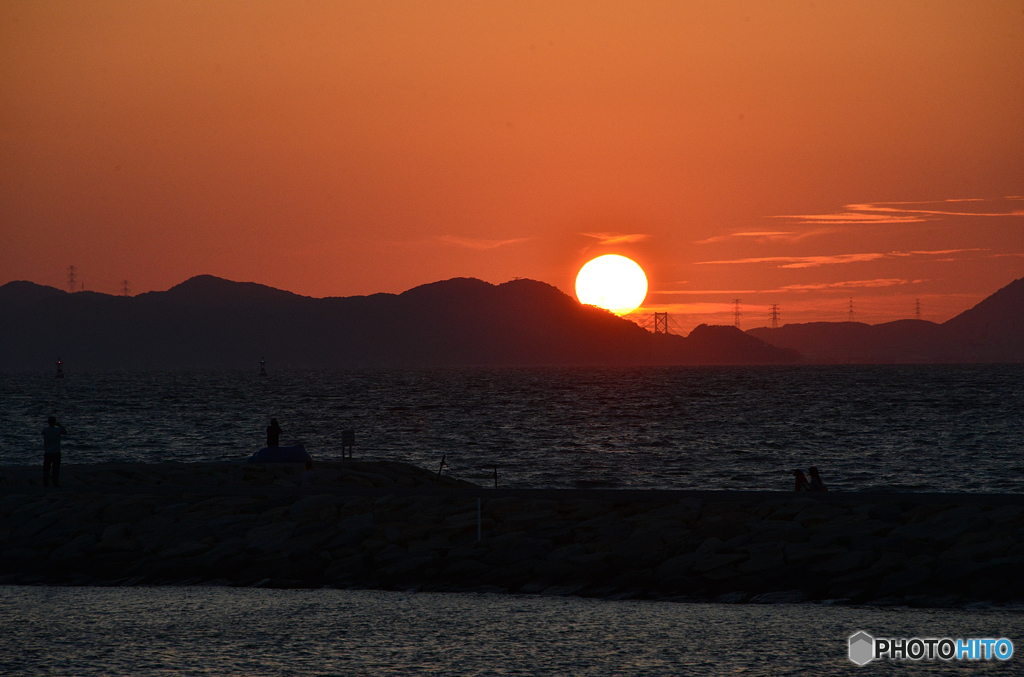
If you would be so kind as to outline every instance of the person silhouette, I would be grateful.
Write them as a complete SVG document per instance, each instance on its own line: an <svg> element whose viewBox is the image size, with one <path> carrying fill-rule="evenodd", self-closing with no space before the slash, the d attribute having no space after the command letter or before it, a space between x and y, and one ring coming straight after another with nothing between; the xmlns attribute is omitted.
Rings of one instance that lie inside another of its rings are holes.
<svg viewBox="0 0 1024 677"><path fill-rule="evenodd" d="M802 470L797 469L792 472L795 477L795 492L809 491L812 490L807 478Z"/></svg>
<svg viewBox="0 0 1024 677"><path fill-rule="evenodd" d="M271 418L270 424L267 428L267 447L271 448L275 448L279 447L279 440L282 430L276 418Z"/></svg>
<svg viewBox="0 0 1024 677"><path fill-rule="evenodd" d="M58 423L56 418L51 416L48 420L48 426L42 430L44 450L43 473L43 481L44 487L49 487L51 476L54 488L59 487L59 473L61 461L61 445L60 440L61 436L66 435L67 431L62 425Z"/></svg>
<svg viewBox="0 0 1024 677"><path fill-rule="evenodd" d="M808 469L810 476L809 490L813 492L828 492L827 488L824 484L816 467L811 467Z"/></svg>

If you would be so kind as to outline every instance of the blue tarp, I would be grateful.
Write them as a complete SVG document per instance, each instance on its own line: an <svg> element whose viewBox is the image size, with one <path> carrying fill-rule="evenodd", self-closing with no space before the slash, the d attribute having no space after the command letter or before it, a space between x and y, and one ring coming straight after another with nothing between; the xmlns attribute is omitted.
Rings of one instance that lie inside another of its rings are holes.
<svg viewBox="0 0 1024 677"><path fill-rule="evenodd" d="M312 460L310 456L306 451L302 444L288 447L263 448L252 455L247 462L252 463L304 463Z"/></svg>

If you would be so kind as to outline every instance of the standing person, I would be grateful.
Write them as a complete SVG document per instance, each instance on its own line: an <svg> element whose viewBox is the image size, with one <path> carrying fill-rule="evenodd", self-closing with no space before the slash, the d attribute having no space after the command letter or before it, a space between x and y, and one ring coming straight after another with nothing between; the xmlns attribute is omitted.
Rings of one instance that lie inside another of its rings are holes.
<svg viewBox="0 0 1024 677"><path fill-rule="evenodd" d="M44 453L43 471L44 475L44 486L49 487L52 474L53 487L59 487L59 472L61 461L61 445L60 440L61 436L66 435L67 431L62 425L58 423L56 418L51 416L48 420L48 426L42 430Z"/></svg>
<svg viewBox="0 0 1024 677"><path fill-rule="evenodd" d="M810 491L810 485L802 470L797 469L792 472L795 478L795 492Z"/></svg>
<svg viewBox="0 0 1024 677"><path fill-rule="evenodd" d="M279 440L282 430L276 418L271 418L270 424L267 428L267 447L272 448L279 448Z"/></svg>
<svg viewBox="0 0 1024 677"><path fill-rule="evenodd" d="M815 492L826 492L828 491L822 480L816 467L809 467L810 481L810 491Z"/></svg>

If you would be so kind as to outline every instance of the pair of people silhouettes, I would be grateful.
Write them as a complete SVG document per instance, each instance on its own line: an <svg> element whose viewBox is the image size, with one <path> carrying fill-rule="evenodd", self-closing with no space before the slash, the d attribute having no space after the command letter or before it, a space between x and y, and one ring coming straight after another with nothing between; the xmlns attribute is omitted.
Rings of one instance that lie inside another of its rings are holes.
<svg viewBox="0 0 1024 677"><path fill-rule="evenodd" d="M810 476L809 480L802 470L797 469L793 471L795 478L795 491L800 492L804 491L817 492L826 492L827 488L823 482L817 468L812 466L808 470Z"/></svg>

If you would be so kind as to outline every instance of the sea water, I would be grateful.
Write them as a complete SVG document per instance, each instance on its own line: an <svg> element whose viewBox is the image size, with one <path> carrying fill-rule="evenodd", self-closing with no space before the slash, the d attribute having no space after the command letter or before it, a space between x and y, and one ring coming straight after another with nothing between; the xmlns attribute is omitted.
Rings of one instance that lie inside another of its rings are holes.
<svg viewBox="0 0 1024 677"><path fill-rule="evenodd" d="M264 444L263 431L272 415L282 422L284 444L304 443L316 458L338 458L341 429L356 429L356 458L391 458L434 468L445 454L449 473L487 483L495 466L502 486L661 488L789 489L791 468L818 465L831 488L841 490L1020 492L1024 487L1024 394L1022 366L973 366L582 369L508 369L274 372L266 379L248 372L75 373L58 382L51 374L0 374L0 464L38 464L45 417L55 414L69 430L64 462L242 460ZM877 637L1007 637L1024 647L1024 611L1008 609L915 610L802 605L728 605L479 594L406 593L391 591L180 588L0 587L0 675L309 675L505 675L846 674L857 669L847 658L848 637L861 629ZM1019 655L1008 662L874 662L864 669L879 673L943 674L960 669L1021 675Z"/></svg>
<svg viewBox="0 0 1024 677"><path fill-rule="evenodd" d="M483 594L404 593L391 591L238 589L234 588L86 588L0 586L0 675L131 675L664 675L697 674L808 675L849 674L858 668L848 660L848 637L862 630L876 637L1011 638L1016 654L1008 661L874 661L863 669L873 674L940 675L959 669L1021 675L1020 649L1024 644L1024 612L1017 610L931 610L840 607L817 605L722 605Z"/></svg>
<svg viewBox="0 0 1024 677"><path fill-rule="evenodd" d="M276 416L284 429L282 445L303 443L315 459L340 458L341 429L356 430L356 458L392 458L435 469L445 455L447 473L489 486L497 467L500 486L780 490L792 487L791 470L816 465L831 489L1019 493L1024 489L1024 365L847 366L542 369L451 369L328 371L234 372L77 373L69 364L65 380L41 373L0 374L0 464L33 464L41 461L41 429L53 414L67 427L64 463L243 460L265 444L265 426Z"/></svg>

